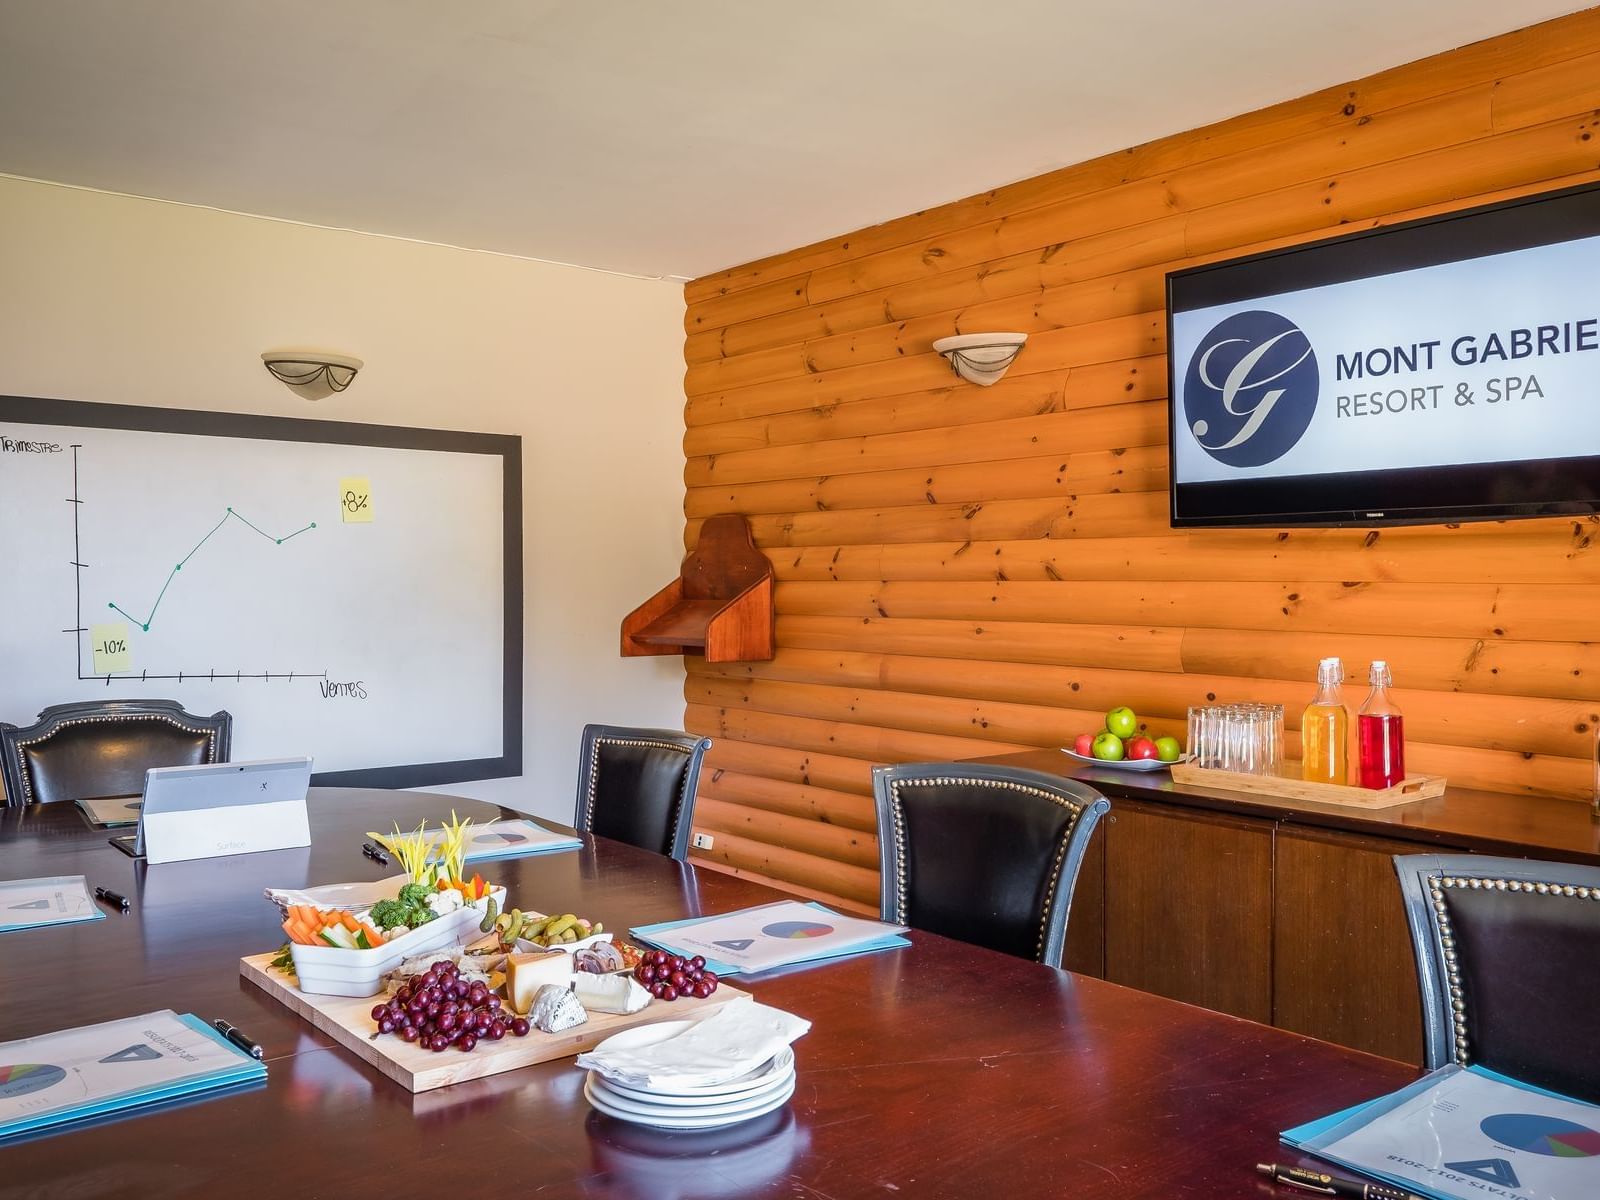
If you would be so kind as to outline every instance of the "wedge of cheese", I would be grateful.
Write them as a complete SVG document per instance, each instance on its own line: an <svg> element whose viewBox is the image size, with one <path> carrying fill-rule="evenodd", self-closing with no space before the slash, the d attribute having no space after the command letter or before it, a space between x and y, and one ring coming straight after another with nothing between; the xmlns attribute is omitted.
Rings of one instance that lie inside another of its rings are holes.
<svg viewBox="0 0 1600 1200"><path fill-rule="evenodd" d="M515 953L507 955L505 969L505 987L508 1004L519 1015L525 1016L530 1012L536 995L541 987L550 983L569 988L574 973L571 956L561 951Z"/></svg>
<svg viewBox="0 0 1600 1200"><path fill-rule="evenodd" d="M630 1014L640 1011L650 1003L651 998L648 992L628 974L619 973L598 975L579 971L572 976L572 989L586 1009L603 1013Z"/></svg>

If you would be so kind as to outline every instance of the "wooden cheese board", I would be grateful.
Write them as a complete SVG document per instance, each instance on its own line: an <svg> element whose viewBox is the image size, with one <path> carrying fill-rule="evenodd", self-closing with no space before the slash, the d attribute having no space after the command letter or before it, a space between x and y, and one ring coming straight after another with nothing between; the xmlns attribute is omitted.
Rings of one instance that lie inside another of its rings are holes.
<svg viewBox="0 0 1600 1200"><path fill-rule="evenodd" d="M1355 786L1307 781L1298 777L1299 763L1291 763L1285 768L1295 774L1259 775L1196 767L1192 763L1180 762L1171 765L1171 777L1176 782L1293 801L1304 801L1370 810L1384 809L1443 795L1447 781L1444 776L1426 775L1409 776L1386 789L1366 789Z"/></svg>
<svg viewBox="0 0 1600 1200"><path fill-rule="evenodd" d="M292 976L268 966L275 954L267 953L240 959L240 975L395 1081L416 1093L580 1054L620 1030L655 1022L704 1017L745 992L721 983L711 997L654 1001L637 1013L626 1015L591 1012L586 1023L554 1035L535 1030L522 1038L507 1037L497 1042L482 1042L470 1054L451 1048L437 1054L391 1036L375 1037L371 1011L382 996L346 997L302 994Z"/></svg>

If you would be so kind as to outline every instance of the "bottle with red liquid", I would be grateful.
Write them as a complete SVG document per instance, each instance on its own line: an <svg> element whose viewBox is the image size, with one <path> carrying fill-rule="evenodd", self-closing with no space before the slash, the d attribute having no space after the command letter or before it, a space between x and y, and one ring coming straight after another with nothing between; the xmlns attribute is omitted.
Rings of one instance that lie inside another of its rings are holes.
<svg viewBox="0 0 1600 1200"><path fill-rule="evenodd" d="M1403 716L1390 697L1391 676L1387 663L1381 660L1371 662L1369 677L1371 690L1357 715L1358 783L1361 788L1377 790L1395 785L1405 777Z"/></svg>

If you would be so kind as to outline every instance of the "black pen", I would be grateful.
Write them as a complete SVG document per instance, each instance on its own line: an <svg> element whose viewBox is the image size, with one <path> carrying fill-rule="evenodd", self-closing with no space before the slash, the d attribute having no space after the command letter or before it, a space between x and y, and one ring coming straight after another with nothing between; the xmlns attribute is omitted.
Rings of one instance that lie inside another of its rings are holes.
<svg viewBox="0 0 1600 1200"><path fill-rule="evenodd" d="M369 842L363 844L362 851L365 856L377 862L381 865L389 865L388 855L378 846Z"/></svg>
<svg viewBox="0 0 1600 1200"><path fill-rule="evenodd" d="M130 907L130 902L125 896L102 887L96 886L94 890L94 896L103 902L118 907L122 912L127 912Z"/></svg>
<svg viewBox="0 0 1600 1200"><path fill-rule="evenodd" d="M1325 1195L1354 1198L1352 1200L1420 1200L1414 1194L1383 1184L1362 1182L1340 1178L1310 1169L1272 1164L1256 1164L1258 1172L1269 1176L1276 1182Z"/></svg>
<svg viewBox="0 0 1600 1200"><path fill-rule="evenodd" d="M240 1030L219 1017L212 1022L214 1026L228 1041L257 1060L264 1058L264 1052L261 1046L252 1040Z"/></svg>

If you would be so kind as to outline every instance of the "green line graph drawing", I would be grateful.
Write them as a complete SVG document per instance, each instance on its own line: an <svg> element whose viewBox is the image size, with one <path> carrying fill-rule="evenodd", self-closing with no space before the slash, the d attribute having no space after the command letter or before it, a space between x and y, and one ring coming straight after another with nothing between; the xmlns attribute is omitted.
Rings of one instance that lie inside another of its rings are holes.
<svg viewBox="0 0 1600 1200"><path fill-rule="evenodd" d="M150 613L142 620L114 602L108 603L108 608L116 611L148 632L163 599L174 578L216 532L231 520L236 520L261 536L279 545L317 527L316 521L280 537L263 530L229 506L224 515L172 569L151 607Z"/></svg>

